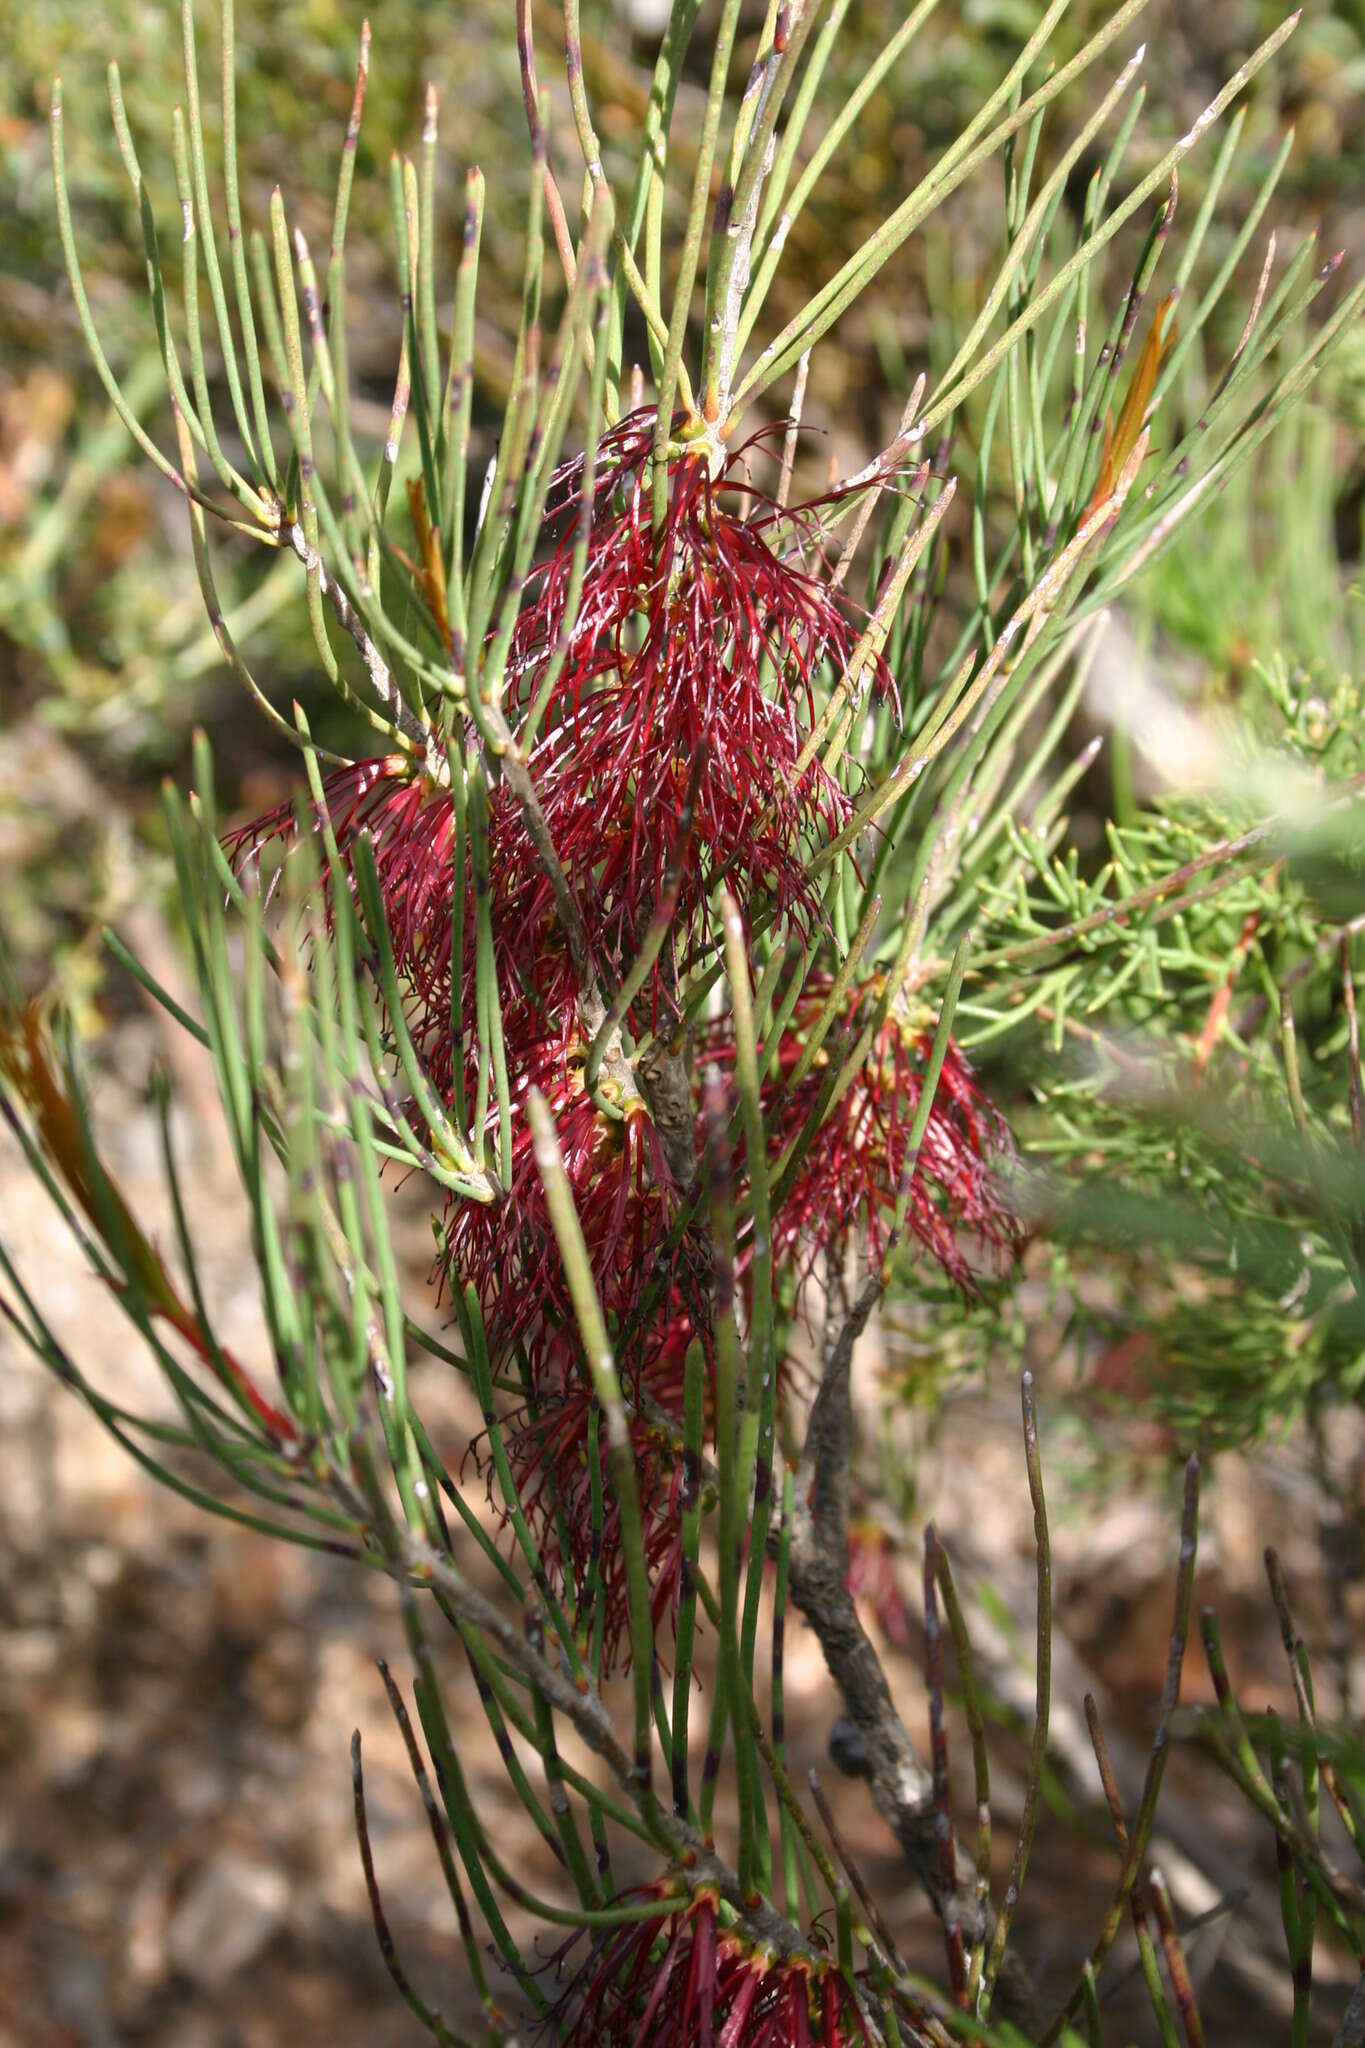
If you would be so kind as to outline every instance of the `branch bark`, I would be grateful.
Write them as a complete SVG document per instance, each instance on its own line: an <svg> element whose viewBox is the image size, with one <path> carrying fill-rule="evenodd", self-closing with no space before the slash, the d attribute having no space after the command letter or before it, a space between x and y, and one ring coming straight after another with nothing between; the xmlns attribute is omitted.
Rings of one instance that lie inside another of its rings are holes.
<svg viewBox="0 0 1365 2048"><path fill-rule="evenodd" d="M877 1651L861 1625L848 1585L847 1535L852 1437L851 1370L854 1349L885 1289L879 1274L867 1280L828 1347L795 1480L789 1568L790 1593L817 1637L856 1741L850 1746L858 1773L866 1776L874 1802L940 1919L971 1928L977 1916L974 1865L955 1839L953 1845L954 1885L945 1888L935 1822L932 1775L919 1757L895 1703ZM1007 1949L998 1983L998 2010L1005 2016L1028 2025L1035 2015L1036 1997L1029 1975Z"/></svg>
<svg viewBox="0 0 1365 2048"><path fill-rule="evenodd" d="M1365 2048L1365 1978L1355 1989L1333 2041L1332 2048Z"/></svg>

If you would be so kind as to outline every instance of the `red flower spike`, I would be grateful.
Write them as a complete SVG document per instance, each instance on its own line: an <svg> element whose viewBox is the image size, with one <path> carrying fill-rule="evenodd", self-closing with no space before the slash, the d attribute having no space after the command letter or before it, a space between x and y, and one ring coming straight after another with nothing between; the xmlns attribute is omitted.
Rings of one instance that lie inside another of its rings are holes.
<svg viewBox="0 0 1365 2048"><path fill-rule="evenodd" d="M600 1533L593 1528L593 1396L584 1378L576 1375L559 1391L542 1398L509 1429L508 1449L520 1504L536 1536L551 1585L560 1592L570 1574L580 1591L591 1576L599 1573L604 1590L603 1665L609 1671L628 1661L629 1595L621 1549L619 1512L606 1471L605 1429L599 1429L596 1445L597 1489L604 1506ZM630 1425L655 1633L676 1610L682 1571L681 1521L687 1480L673 1437L645 1415L635 1413ZM645 1396L681 1430L684 1405L684 1360L692 1332L687 1319L679 1316L651 1346L651 1354L629 1377L633 1397Z"/></svg>
<svg viewBox="0 0 1365 2048"><path fill-rule="evenodd" d="M702 451L672 458L666 523L656 541L649 474L654 419L647 411L628 418L601 444L580 610L566 631L565 615L580 524L581 464L565 466L551 496L552 516L562 522L556 551L534 575L511 645L511 677L524 708L535 702L552 660L562 657L530 763L561 859L577 890L594 898L600 940L614 961L628 956L664 891L693 765L706 756L695 790L695 828L682 859L679 892L684 918L703 909L721 874L742 904L759 891L809 925L819 914L803 844L837 830L848 814L847 798L816 760L795 777L796 763L814 714L813 684L823 662L843 668L857 636L839 601L778 546L782 531L808 541L818 536L818 506L784 511L743 481L744 450L733 451L715 477ZM878 661L877 680L886 688L891 678ZM742 496L743 516L729 506Z"/></svg>
<svg viewBox="0 0 1365 2048"><path fill-rule="evenodd" d="M326 814L346 868L361 834L370 837L395 964L411 995L407 1024L419 1046L449 1038L453 935L455 814L450 790L436 787L402 754L362 761L334 772L322 784ZM552 900L515 802L501 785L489 798L488 860L495 953L503 989L531 988L571 1019L575 980L568 952L559 935ZM292 807L284 805L230 834L223 845L238 866L274 841L287 847L297 827ZM465 956L459 968L461 1015L475 1014L474 880L468 848L465 859Z"/></svg>
<svg viewBox="0 0 1365 2048"><path fill-rule="evenodd" d="M577 615L565 617L581 520L582 462L565 465L552 486L546 529L558 539L550 558L531 574L510 650L509 680L524 715L536 698L552 661L563 657L528 763L550 831L582 910L591 948L612 980L634 954L659 908L677 908L682 929L700 913L720 876L743 904L758 891L809 927L820 913L804 849L845 822L848 799L816 760L794 775L813 712L813 682L823 662L845 666L856 636L839 600L794 560L795 544L818 543L821 504L784 510L742 481L747 449L734 450L715 477L703 452L674 455L666 523L656 540L648 482L654 418L647 410L625 420L601 443L589 517L588 556ZM404 755L359 763L327 779L325 800L344 860L360 831L370 833L397 966L414 993L408 1024L418 1042L445 1029L449 1012L454 806ZM566 1013L576 988L547 879L507 787L497 783L489 794L489 870L499 982L505 1001L523 986ZM284 807L233 835L235 856L293 831L292 811ZM455 967L466 1016L472 1014L473 916L466 914L467 956ZM892 687L879 658L876 685Z"/></svg>
<svg viewBox="0 0 1365 2048"><path fill-rule="evenodd" d="M772 1222L775 1263L794 1255L807 1271L819 1247L841 1244L855 1229L864 1232L869 1260L877 1264L886 1252L930 1046L929 1035L910 1031L892 1015L880 1030L861 1070L817 1130ZM981 1092L965 1058L951 1039L913 1175L906 1228L968 1297L978 1291L978 1279L961 1242L966 1235L1003 1270L1017 1256L1023 1233L995 1169L1015 1156L1008 1125ZM800 1058L806 1030L821 1010L831 978L813 975L799 1000L763 1093L764 1116L775 1159L806 1124L820 1097L828 1055L822 1050L810 1072L793 1090L785 1084ZM850 992L844 1022L853 1030L859 1009L879 992L871 982ZM724 1067L733 1062L733 1046L715 1041L706 1054Z"/></svg>
<svg viewBox="0 0 1365 2048"><path fill-rule="evenodd" d="M865 1226L869 1257L875 1263L884 1256L930 1048L929 1035L910 1033L892 1016L878 1034L862 1070L816 1134L773 1227L776 1252L840 1241L858 1224ZM976 1293L979 1282L960 1241L965 1233L1002 1271L1017 1256L1022 1231L993 1165L1013 1158L1013 1143L1004 1119L980 1092L968 1063L951 1039L911 1182L906 1227L965 1295ZM789 1132L800 1128L820 1092L821 1076L817 1067L782 1105L782 1123ZM790 1072L799 1054L799 1039L779 1056L779 1069ZM797 1008L819 1009L819 989L808 991Z"/></svg>
<svg viewBox="0 0 1365 2048"><path fill-rule="evenodd" d="M503 1350L524 1341L532 1357L537 1386L557 1384L553 1366L575 1350L573 1309L558 1253L523 1105L532 1087L538 1088L554 1115L560 1148L608 1326L619 1330L651 1276L673 1218L677 1196L655 1128L640 1103L619 1119L599 1110L583 1086L584 1047L575 1035L564 1036L563 1010L547 1013L529 996L504 1008L503 1027L513 1114L512 1176L503 1198L492 1204L455 1206L446 1241L443 1269L453 1278L475 1283ZM449 1032L430 1052L432 1080L449 1094ZM467 1099L473 1098L474 1060L470 1055L466 1072ZM495 1130L496 1112L490 1108L489 1131Z"/></svg>
<svg viewBox="0 0 1365 2048"><path fill-rule="evenodd" d="M554 660L562 658L529 763L551 834L582 909L591 944L613 976L634 953L661 901L676 904L685 927L722 876L742 904L759 891L810 927L819 915L819 893L809 877L803 842L836 831L848 815L847 797L816 760L794 773L813 713L813 681L825 660L842 669L857 637L840 601L794 559L798 547L819 544L821 508L840 494L785 510L745 481L749 444L732 452L714 477L704 452L674 454L666 522L657 540L652 525L653 414L645 409L624 421L601 442L589 516L588 555L577 615L565 617L582 517L582 461L565 465L552 484L545 524L557 544L529 579L509 652L509 681L524 716ZM398 968L411 982L417 1014L407 1020L420 1044L425 1014L439 1031L448 1012L453 803L401 754L346 767L325 783L326 802L344 860L359 832L370 832ZM520 985L566 1000L575 992L564 945L557 938L551 888L505 785L489 792L490 884L495 893L494 932L504 999ZM294 828L286 806L233 835L228 844L236 856ZM894 687L880 657L873 663L876 687ZM473 958L457 968L467 998Z"/></svg>
<svg viewBox="0 0 1365 2048"><path fill-rule="evenodd" d="M605 1592L603 1657L612 1669L628 1647L629 1606L617 1502L605 1477L605 1435L596 1446L605 1514L601 1531L593 1531L593 1397L523 1104L530 1087L537 1086L550 1105L600 1302L616 1339L625 1331L644 1289L663 1280L662 1302L616 1362L633 1405L646 1394L678 1424L683 1414L683 1363L693 1330L680 1291L687 1277L682 1251L671 1254L673 1269L660 1265L678 1200L654 1127L642 1107L616 1121L597 1109L583 1088L581 1043L564 1044L553 1021L540 1025L529 998L504 1012L504 1030L513 1103L513 1168L509 1188L496 1203L453 1206L438 1269L442 1280L476 1287L491 1347L502 1363L519 1354L529 1371L532 1399L506 1427L518 1498L535 1532L549 1579L557 1589L599 1572ZM676 1607L682 1567L681 1527L686 1475L668 1434L637 1412L630 1420L655 1630Z"/></svg>
<svg viewBox="0 0 1365 2048"><path fill-rule="evenodd" d="M554 2040L572 2048L698 2048L803 2048L818 2037L826 2048L869 2048L872 2039L858 2002L834 1966L802 1956L779 1957L752 1944L736 1927L723 1925L715 1894L703 1889L691 1897L680 1896L674 1913L616 1929L596 1944L549 2017ZM667 1883L628 1896L670 1898Z"/></svg>
<svg viewBox="0 0 1365 2048"><path fill-rule="evenodd" d="M855 633L838 600L783 550L783 535L818 543L819 506L784 513L748 483L741 449L712 474L709 454L674 452L663 532L652 527L652 415L636 415L606 439L588 513L588 559L579 614L565 619L574 548L583 527L582 466L565 467L550 496L551 555L533 574L513 637L508 681L523 718L558 662L529 761L549 828L582 910L592 953L610 980L638 950L650 920L675 912L695 936L720 875L743 902L757 892L810 926L820 913L803 846L843 822L848 799L815 761L796 776L821 664L847 665ZM663 1282L659 1315L620 1362L626 1384L678 1419L692 1296L686 1250L664 1253L680 1194L644 1105L613 1119L586 1095L575 977L546 875L506 785L488 792L488 875L456 871L454 800L400 755L345 768L324 784L325 811L347 864L362 833L370 840L409 1027L436 1090L448 1101L477 1097L477 1049L452 1035L450 1018L474 1016L476 903L490 914L512 1111L511 1175L497 1202L453 1208L438 1272L477 1291L498 1361L519 1354L529 1366L533 1398L512 1441L514 1473L553 1578L604 1574L609 1658L624 1641L624 1578L614 1511L592 1532L591 1394L523 1107L533 1085L549 1103L602 1306L615 1336L632 1327L642 1292ZM882 1031L863 1072L813 1140L774 1224L775 1251L803 1255L864 1225L873 1257L882 1253L920 1086L925 1044L893 1023ZM911 1186L910 1227L966 1292L973 1283L958 1231L963 1228L1003 1255L1015 1244L1015 1224L986 1162L1009 1138L952 1047ZM677 1594L682 1475L665 1435L638 1414L633 1423L656 1627ZM765 1104L776 1141L802 1128L821 1090L818 1068L797 1089L784 1088L828 981L803 995ZM236 858L294 830L292 811L280 809L228 842ZM465 947L452 959L452 920L463 895ZM639 1001L652 1014L669 980L658 973ZM746 1983L743 2011L764 2009L756 1983ZM497 1137L497 1105L489 1103L484 1140Z"/></svg>

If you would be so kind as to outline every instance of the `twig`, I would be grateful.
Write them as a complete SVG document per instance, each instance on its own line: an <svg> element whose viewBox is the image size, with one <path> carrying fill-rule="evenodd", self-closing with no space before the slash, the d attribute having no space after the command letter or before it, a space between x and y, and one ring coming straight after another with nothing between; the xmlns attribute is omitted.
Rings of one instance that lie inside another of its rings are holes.
<svg viewBox="0 0 1365 2048"><path fill-rule="evenodd" d="M474 1587L456 1565L416 1538L391 1515L379 1485L368 1427L362 1420L352 1435L353 1480L334 1468L330 1484L348 1510L376 1532L394 1580L440 1593L453 1612L528 1681L555 1711L564 1715L589 1750L600 1758L637 1808L641 1807L641 1788L632 1752L617 1737L610 1714L595 1687L581 1691L529 1641L523 1628ZM819 1951L770 1906L745 1899L737 1874L689 1824L654 1804L653 1822L662 1842L695 1887L710 1886L735 1909L753 1940L780 1956L800 1956L811 1962L822 1960Z"/></svg>
<svg viewBox="0 0 1365 2048"><path fill-rule="evenodd" d="M1272 818L1236 837L1226 838L1188 862L1116 904L1031 939L978 956L975 971L1019 962L1110 925L1126 925L1135 914L1171 895L1208 868L1239 860L1265 843L1282 823ZM1365 774L1346 779L1325 801L1335 804L1347 801L1365 787ZM1187 907L1199 898L1193 892L1174 907Z"/></svg>
<svg viewBox="0 0 1365 2048"><path fill-rule="evenodd" d="M1024 1803L1015 1853L985 1967L983 1979L987 2004L996 1982L1027 1867L1036 1825L1046 1758L1051 1692L1051 1557L1033 1393L1033 1374L1025 1371L1021 1380L1021 1402L1029 1487L1034 1514L1037 1592L1035 1717Z"/></svg>
<svg viewBox="0 0 1365 2048"><path fill-rule="evenodd" d="M937 1540L932 1521L926 1528L924 1542L923 1585L925 1624L925 1671L929 1700L935 1831L940 1863L940 1881L945 1895L951 1898L956 1890L955 1850L950 1804L947 1737L944 1722L944 1699L942 1637L936 1592ZM944 1929L950 1980L955 2000L965 2008L968 1978L961 1921L951 1913L945 1916Z"/></svg>
<svg viewBox="0 0 1365 2048"><path fill-rule="evenodd" d="M869 1924L883 1948L890 1965L903 1974L907 1968L888 1926L852 1852L839 1830L832 1808L820 1782L818 1774L813 1768L809 1774L809 1783L816 1806L837 1855L869 1920Z"/></svg>
<svg viewBox="0 0 1365 2048"><path fill-rule="evenodd" d="M1041 2039L1042 2048L1050 2048L1067 2022L1082 2007L1089 1982L1097 1975L1117 1933L1149 1839L1169 1749L1171 1722L1179 1697L1180 1681L1192 1612L1197 1543L1199 1460L1195 1454L1186 1463L1179 1557L1172 1627L1158 1720L1137 1813L1116 1892L1077 1985Z"/></svg>
<svg viewBox="0 0 1365 2048"><path fill-rule="evenodd" d="M1205 2038L1168 1888L1160 1872L1153 1868L1149 1881L1150 1891L1167 1968L1189 2048L1205 2048Z"/></svg>
<svg viewBox="0 0 1365 2048"><path fill-rule="evenodd" d="M802 417L811 356L806 352L799 361L782 454L779 482L775 501L780 509L786 509L792 481L796 447Z"/></svg>
<svg viewBox="0 0 1365 2048"><path fill-rule="evenodd" d="M815 1633L856 1736L873 1800L944 1923L975 1924L976 1873L956 1842L953 1846L954 1885L946 1890L936 1831L932 1776L920 1760L894 1702L880 1659L860 1622L847 1583L847 1514L852 1432L850 1370L854 1347L882 1295L883 1282L879 1273L866 1281L828 1349L795 1481L790 1558L790 1592ZM1031 1984L1011 1953L1001 1974L1002 2006L1025 2015L1034 2003Z"/></svg>
<svg viewBox="0 0 1365 2048"><path fill-rule="evenodd" d="M1332 2048L1365 2048L1365 1977L1353 1993L1342 2021L1333 2039Z"/></svg>
<svg viewBox="0 0 1365 2048"><path fill-rule="evenodd" d="M397 1956L378 1887L369 1837L361 1756L361 1735L358 1729L353 1732L351 1747L355 1826L376 1937L388 1973L398 1992L420 2023L443 2048L458 2048L457 2039L446 2027L439 2014L429 2009L411 1984Z"/></svg>

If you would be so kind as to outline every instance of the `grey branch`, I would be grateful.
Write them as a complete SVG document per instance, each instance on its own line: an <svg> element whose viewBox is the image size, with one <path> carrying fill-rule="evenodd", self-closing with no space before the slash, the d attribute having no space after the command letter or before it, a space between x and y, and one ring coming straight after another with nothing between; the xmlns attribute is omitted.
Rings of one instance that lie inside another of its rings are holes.
<svg viewBox="0 0 1365 2048"><path fill-rule="evenodd" d="M1354 1992L1333 2041L1332 2048L1365 2048L1365 1978L1361 1979Z"/></svg>
<svg viewBox="0 0 1365 2048"><path fill-rule="evenodd" d="M884 1292L880 1275L868 1279L828 1347L795 1481L790 1548L790 1593L816 1635L855 1736L873 1800L941 1920L974 1926L977 1912L972 1861L954 1842L955 1886L949 1894L941 1879L931 1774L919 1758L897 1708L877 1651L861 1625L848 1585L847 1531L852 1444L851 1369L854 1347ZM1037 2001L1027 1975L1007 1950L999 1981L1000 2008L1007 2017L1027 2021Z"/></svg>

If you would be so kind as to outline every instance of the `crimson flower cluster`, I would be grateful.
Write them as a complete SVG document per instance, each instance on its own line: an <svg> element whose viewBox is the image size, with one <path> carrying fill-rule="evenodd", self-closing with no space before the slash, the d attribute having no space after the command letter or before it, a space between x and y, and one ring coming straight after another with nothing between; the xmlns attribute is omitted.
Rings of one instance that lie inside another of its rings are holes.
<svg viewBox="0 0 1365 2048"><path fill-rule="evenodd" d="M653 529L652 413L635 413L604 438L590 491L580 463L567 465L551 487L543 558L527 578L509 648L507 715L587 943L571 949L530 821L505 777L487 791L485 831L466 831L462 864L456 798L400 754L343 767L324 784L326 811L344 860L369 836L410 1031L435 1089L451 1105L479 1100L477 925L491 933L511 1117L511 1162L495 1201L452 1205L437 1274L442 1285L476 1292L499 1366L516 1360L529 1391L525 1411L507 1424L512 1466L552 1582L605 1588L607 1661L625 1642L625 1579L583 1358L523 1108L534 1087L552 1110L591 1265L630 1402L656 1625L671 1607L679 1578L679 1511L689 1479L677 1449L685 1353L697 1341L709 1362L709 1272L704 1245L680 1223L690 1192L651 1112L648 1079L637 1094L589 1086L584 991L619 986L652 922L667 914L670 932L624 1021L702 1067L733 1068L724 1024L681 1031L681 991L716 943L714 899L722 882L742 909L784 912L809 956L827 942L809 852L846 822L849 798L810 748L817 676L843 674L858 636L854 616L819 577L822 502L784 509L749 483L750 444L714 470L705 448L675 440L663 528ZM763 1104L775 1175L774 1266L807 1278L818 1254L857 1240L881 1259L904 1180L909 1232L966 1292L975 1285L968 1241L1005 1261L1016 1247L1016 1225L992 1163L1009 1149L1008 1133L953 1046L917 1156L908 1153L928 1044L889 1008L842 1093L830 1099L827 1049L796 1082L795 1069L832 984L810 973L764 1081ZM883 991L854 986L826 1046L853 1044ZM293 829L283 809L236 835L238 857ZM576 551L586 543L581 599L570 617ZM498 1159L496 1102L482 1134Z"/></svg>
<svg viewBox="0 0 1365 2048"><path fill-rule="evenodd" d="M775 1956L722 1924L715 1896L704 1887L681 1897L672 1915L625 1924L604 1938L591 1952L551 2016L557 2038L572 2048L633 2048L648 2041L652 2048L727 2048L741 2040L747 2048L870 2048L871 2038L856 1998L835 1965L801 1956Z"/></svg>
<svg viewBox="0 0 1365 2048"><path fill-rule="evenodd" d="M590 1592L600 1583L602 1598L602 1655L604 1668L614 1668L627 1652L628 1590L620 1541L619 1508L607 1479L593 1397L581 1374L565 1371L555 1392L543 1388L509 1433L508 1451L522 1509L537 1536L543 1563L552 1585L571 1583ZM630 1431L655 1632L674 1609L683 1577L681 1518L688 1491L700 1485L700 1475L677 1448L684 1412L684 1359L691 1332L690 1320L679 1316L645 1351L631 1375L632 1405Z"/></svg>
<svg viewBox="0 0 1365 2048"><path fill-rule="evenodd" d="M801 1082L791 1085L809 1030L826 1005L832 979L812 974L802 992L763 1093L765 1118L780 1158L789 1141L808 1139L774 1223L774 1254L808 1264L820 1246L844 1244L854 1230L863 1232L870 1262L880 1262L888 1249L899 1191L907 1184L906 1229L967 1296L978 1290L968 1243L996 1267L1005 1268L1019 1249L1019 1224L996 1167L1013 1153L1008 1125L980 1089L965 1057L950 1039L919 1149L912 1154L910 1144L932 1037L907 1025L893 1007L873 1034L868 1051L844 1090L817 1122L830 1064L858 1042L863 1025L880 1007L884 991L876 980L851 988L837 1024Z"/></svg>
<svg viewBox="0 0 1365 2048"><path fill-rule="evenodd" d="M551 499L554 551L531 578L512 643L511 666L522 705L532 705L565 638L568 652L548 694L531 764L560 859L583 906L590 935L609 965L632 953L675 868L679 932L706 924L709 895L720 878L743 906L758 894L811 927L819 910L805 849L845 821L848 798L816 758L796 772L813 711L813 681L826 659L842 669L857 637L836 596L797 563L799 549L819 544L819 505L786 510L754 489L746 474L754 443L735 450L716 477L703 450L674 459L663 531L653 532L649 466L655 419L647 409L624 420L607 439L592 491L586 563L578 612L565 628L584 487L580 465L568 467ZM679 846L690 783L695 783L691 833Z"/></svg>

